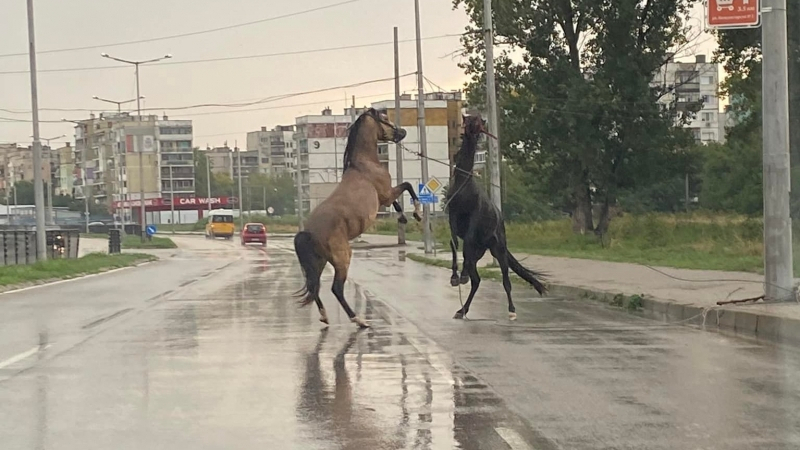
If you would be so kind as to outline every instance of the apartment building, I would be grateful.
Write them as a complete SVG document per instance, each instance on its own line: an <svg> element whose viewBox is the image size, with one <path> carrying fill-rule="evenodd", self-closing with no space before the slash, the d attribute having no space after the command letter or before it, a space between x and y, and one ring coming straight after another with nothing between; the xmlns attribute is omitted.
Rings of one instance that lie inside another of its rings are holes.
<svg viewBox="0 0 800 450"><path fill-rule="evenodd" d="M65 159L62 164L68 166L59 170L63 174L72 165L74 198L84 198L87 194L93 202L106 204L111 208L114 203L140 199L143 189L145 199L165 199L194 196L194 162L192 142L192 122L188 120L170 120L167 116L159 117L155 115L137 117L126 113L104 113L96 118L92 114L89 119L75 122L75 145L71 160ZM124 219L138 221L137 211L118 211ZM149 223L163 223L158 212L151 212L147 219Z"/></svg>
<svg viewBox="0 0 800 450"><path fill-rule="evenodd" d="M33 154L31 146L22 146L15 143L9 143L7 144L0 144L0 190L5 191L11 188L17 181L25 181L32 182L34 178ZM57 172L58 158L48 146L42 146L42 166L41 171L42 179L53 186L57 183L57 178L53 175Z"/></svg>
<svg viewBox="0 0 800 450"><path fill-rule="evenodd" d="M247 135L247 152L256 152L259 163L259 172L264 174L277 176L286 173L292 173L294 169L295 145L293 138L295 127L294 125L279 125L270 130L262 126L260 131L250 132Z"/></svg>
<svg viewBox="0 0 800 450"><path fill-rule="evenodd" d="M229 148L226 143L223 147L208 148L203 151L210 163L210 170L216 174L226 174L233 179L238 179L241 167L242 178L245 179L251 174L256 173L267 173L261 171L261 166L259 154L259 150L251 150L245 151L235 148Z"/></svg>
<svg viewBox="0 0 800 450"><path fill-rule="evenodd" d="M696 55L694 62L676 62L673 58L660 69L654 78L653 84L667 89L668 93L661 100L666 103L677 102L678 111L685 111L699 103L703 104L695 118L685 125L692 133L698 142L720 142L724 140L724 128L725 122L724 113L720 112L719 89L719 69L718 64L706 61L706 55Z"/></svg>

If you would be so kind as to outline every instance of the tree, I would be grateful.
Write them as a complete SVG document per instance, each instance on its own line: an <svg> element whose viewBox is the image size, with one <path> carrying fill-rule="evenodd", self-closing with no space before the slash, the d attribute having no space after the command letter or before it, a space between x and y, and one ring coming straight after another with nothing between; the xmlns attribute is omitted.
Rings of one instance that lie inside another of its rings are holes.
<svg viewBox="0 0 800 450"><path fill-rule="evenodd" d="M711 143L705 146L706 156L702 174L703 182L703 188L700 203L703 207L711 210L730 211L751 215L758 214L763 211L762 176L762 159L759 145L740 140L733 140L725 144Z"/></svg>
<svg viewBox="0 0 800 450"><path fill-rule="evenodd" d="M512 162L522 170L536 174L536 182L552 204L572 211L573 231L605 233L610 219L609 207L616 203L621 191L646 187L684 172L689 163L686 151L690 146L691 136L677 125L692 117L693 110L679 112L673 103L666 106L658 103L669 90L669 86L652 86L653 77L669 58L668 53L686 43L687 23L692 0L506 0L495 3L494 18L498 45L506 48L495 61L497 81L501 147ZM468 102L480 108L484 97L484 52L481 34L483 10L481 0L453 0L456 6L464 6L471 19L471 26L463 39L469 59L461 65L472 80L467 86ZM595 228L592 207L595 202L601 205ZM522 55L521 60L511 58L512 52Z"/></svg>
<svg viewBox="0 0 800 450"><path fill-rule="evenodd" d="M296 187L294 181L290 175L286 174L279 176L273 177L263 174L254 173L256 174L250 174L244 187L243 198L245 209L256 210L266 209L272 207L275 215L282 215L290 213L294 211L296 196Z"/></svg>

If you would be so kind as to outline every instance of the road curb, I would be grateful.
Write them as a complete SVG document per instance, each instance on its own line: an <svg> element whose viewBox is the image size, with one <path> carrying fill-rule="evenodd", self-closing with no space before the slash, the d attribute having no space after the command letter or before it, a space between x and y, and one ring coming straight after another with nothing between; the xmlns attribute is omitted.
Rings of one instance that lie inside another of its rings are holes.
<svg viewBox="0 0 800 450"><path fill-rule="evenodd" d="M675 301L660 299L645 295L641 297L641 307L635 309L648 318L677 325L692 326L700 326L706 329L717 329L779 343L800 344L800 320L778 316L761 312L725 307L715 306L706 308L695 304L685 304ZM576 297L611 304L618 300L622 295L623 299L631 297L623 293L556 284L549 284L548 288L552 296Z"/></svg>

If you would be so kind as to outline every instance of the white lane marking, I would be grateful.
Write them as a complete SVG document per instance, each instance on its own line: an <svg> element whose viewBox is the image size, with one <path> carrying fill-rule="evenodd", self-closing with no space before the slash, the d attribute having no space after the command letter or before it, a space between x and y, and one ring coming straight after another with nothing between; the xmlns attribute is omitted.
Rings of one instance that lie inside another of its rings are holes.
<svg viewBox="0 0 800 450"><path fill-rule="evenodd" d="M513 429L501 427L496 427L495 430L500 437L510 446L512 450L533 450L533 448L527 444L523 438L515 431Z"/></svg>
<svg viewBox="0 0 800 450"><path fill-rule="evenodd" d="M31 356L35 354L40 351L40 346L37 346L25 352L16 355L4 361L0 362L0 369L10 366Z"/></svg>

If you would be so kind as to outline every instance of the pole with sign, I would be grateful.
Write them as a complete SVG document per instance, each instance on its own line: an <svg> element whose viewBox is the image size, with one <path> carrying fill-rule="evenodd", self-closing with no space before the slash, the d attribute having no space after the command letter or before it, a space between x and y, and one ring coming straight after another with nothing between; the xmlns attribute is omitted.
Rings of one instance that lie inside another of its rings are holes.
<svg viewBox="0 0 800 450"><path fill-rule="evenodd" d="M788 55L786 0L767 0L762 9L760 0L709 0L707 4L707 23L710 28L725 29L754 28L762 25L762 43L763 161L764 235L765 299L770 300L794 300L792 240L790 209L790 185Z"/></svg>

